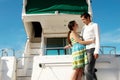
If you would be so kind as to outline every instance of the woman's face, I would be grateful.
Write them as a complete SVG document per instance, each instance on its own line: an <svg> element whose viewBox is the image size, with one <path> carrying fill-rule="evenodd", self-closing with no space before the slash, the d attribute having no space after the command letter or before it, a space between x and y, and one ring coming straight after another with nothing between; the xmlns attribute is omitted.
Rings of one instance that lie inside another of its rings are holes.
<svg viewBox="0 0 120 80"><path fill-rule="evenodd" d="M77 31L78 27L78 25L75 21L75 26L74 24L73 30Z"/></svg>

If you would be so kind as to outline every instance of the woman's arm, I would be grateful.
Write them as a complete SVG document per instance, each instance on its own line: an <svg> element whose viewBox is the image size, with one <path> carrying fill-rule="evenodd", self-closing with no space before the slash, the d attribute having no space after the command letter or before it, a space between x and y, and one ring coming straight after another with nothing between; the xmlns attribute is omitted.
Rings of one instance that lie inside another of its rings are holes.
<svg viewBox="0 0 120 80"><path fill-rule="evenodd" d="M94 42L94 40L83 41L79 38L77 34L73 32L73 37L75 40L76 41L80 43L81 44L86 45L90 44Z"/></svg>

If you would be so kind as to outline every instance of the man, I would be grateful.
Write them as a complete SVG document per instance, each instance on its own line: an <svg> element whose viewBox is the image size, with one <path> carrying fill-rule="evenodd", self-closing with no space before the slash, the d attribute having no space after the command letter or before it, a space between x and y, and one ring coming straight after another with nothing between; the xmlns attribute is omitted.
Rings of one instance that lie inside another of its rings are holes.
<svg viewBox="0 0 120 80"><path fill-rule="evenodd" d="M94 43L87 45L86 46L86 50L88 58L88 63L85 67L85 79L88 80L94 80L94 78L95 70L94 72L95 62L98 57L100 45L99 30L98 25L99 24L95 23L92 22L90 14L86 13L83 13L81 16L81 18L83 22L85 25L82 30L80 35L84 37L83 38L85 41L91 39L95 39L95 43Z"/></svg>

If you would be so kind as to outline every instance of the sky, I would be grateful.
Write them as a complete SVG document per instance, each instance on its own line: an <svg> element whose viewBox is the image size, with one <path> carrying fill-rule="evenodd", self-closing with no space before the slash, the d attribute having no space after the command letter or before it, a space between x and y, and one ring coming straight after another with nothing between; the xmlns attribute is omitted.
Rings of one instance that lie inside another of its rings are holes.
<svg viewBox="0 0 120 80"><path fill-rule="evenodd" d="M26 34L25 32L23 23L21 18L22 10L22 0L0 0L0 49L7 48L12 48L16 50L24 50L25 44L27 39ZM101 41L101 45L108 46L115 46L117 49L117 53L120 53L120 21L120 4L120 0L92 0L93 19L93 21L99 24L100 29Z"/></svg>

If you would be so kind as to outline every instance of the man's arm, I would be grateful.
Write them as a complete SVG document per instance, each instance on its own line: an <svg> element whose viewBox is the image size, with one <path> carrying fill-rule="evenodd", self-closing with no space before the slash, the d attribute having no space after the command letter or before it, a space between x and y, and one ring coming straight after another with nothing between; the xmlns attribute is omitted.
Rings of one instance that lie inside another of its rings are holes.
<svg viewBox="0 0 120 80"><path fill-rule="evenodd" d="M100 46L100 37L99 28L97 24L96 25L94 28L95 36L95 47L94 56L96 60L98 57Z"/></svg>

